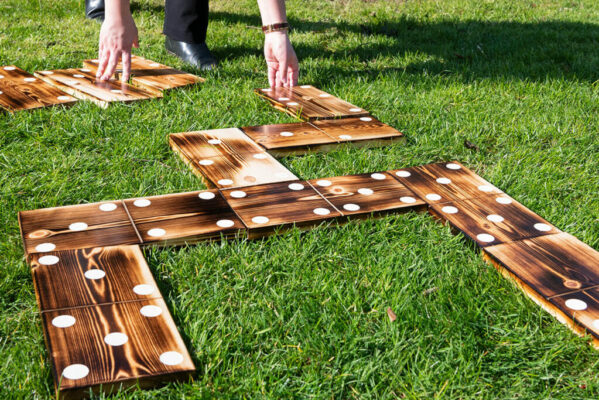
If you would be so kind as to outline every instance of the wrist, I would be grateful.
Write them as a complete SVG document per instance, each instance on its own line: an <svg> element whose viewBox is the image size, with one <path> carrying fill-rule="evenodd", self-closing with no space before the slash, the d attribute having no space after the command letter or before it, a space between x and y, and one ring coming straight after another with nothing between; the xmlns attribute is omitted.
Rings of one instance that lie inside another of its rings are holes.
<svg viewBox="0 0 599 400"><path fill-rule="evenodd" d="M285 22L281 22L265 25L262 26L262 31L266 34L268 34L278 32L283 32L287 33L289 31L290 27L288 23L289 22L283 21Z"/></svg>

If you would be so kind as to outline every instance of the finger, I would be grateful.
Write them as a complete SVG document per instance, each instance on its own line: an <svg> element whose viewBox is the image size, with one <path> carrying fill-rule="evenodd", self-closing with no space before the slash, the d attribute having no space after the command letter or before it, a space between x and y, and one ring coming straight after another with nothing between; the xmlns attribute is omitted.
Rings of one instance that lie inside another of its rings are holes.
<svg viewBox="0 0 599 400"><path fill-rule="evenodd" d="M122 56L122 73L121 80L122 82L126 82L129 80L131 67L131 54L132 53L123 51L121 54Z"/></svg>
<svg viewBox="0 0 599 400"><path fill-rule="evenodd" d="M136 36L132 43L133 47L138 48L139 48L139 41L138 36Z"/></svg>
<svg viewBox="0 0 599 400"><path fill-rule="evenodd" d="M298 83L299 73L298 69L293 67L290 67L289 70L289 85L292 86L297 86Z"/></svg>
<svg viewBox="0 0 599 400"><path fill-rule="evenodd" d="M287 84L288 80L287 79L288 63L286 55L284 55L280 61L279 64L279 70L281 73L281 80L282 86L288 86Z"/></svg>
<svg viewBox="0 0 599 400"><path fill-rule="evenodd" d="M282 87L284 86L282 77L283 73L280 69L277 69L276 74L276 80L275 87Z"/></svg>
<svg viewBox="0 0 599 400"><path fill-rule="evenodd" d="M268 64L268 78L269 84L271 88L274 88L276 83L276 69L270 64Z"/></svg>
<svg viewBox="0 0 599 400"><path fill-rule="evenodd" d="M108 63L110 54L109 51L103 49L102 53L100 55L97 72L96 74L96 78L99 79L103 74L107 64Z"/></svg>
<svg viewBox="0 0 599 400"><path fill-rule="evenodd" d="M115 70L118 63L118 59L120 58L120 51L112 51L108 63L104 72L101 78L100 79L104 81L105 81L109 80L112 76Z"/></svg>

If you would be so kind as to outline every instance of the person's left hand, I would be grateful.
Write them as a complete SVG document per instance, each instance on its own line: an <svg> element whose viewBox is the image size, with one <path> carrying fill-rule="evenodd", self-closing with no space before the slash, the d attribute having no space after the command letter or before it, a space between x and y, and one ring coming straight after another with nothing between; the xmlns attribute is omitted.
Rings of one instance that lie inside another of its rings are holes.
<svg viewBox="0 0 599 400"><path fill-rule="evenodd" d="M296 86L298 82L298 75L299 71L298 60L292 45L286 32L280 31L266 33L265 38L264 52L268 70L268 76L270 87L287 87Z"/></svg>

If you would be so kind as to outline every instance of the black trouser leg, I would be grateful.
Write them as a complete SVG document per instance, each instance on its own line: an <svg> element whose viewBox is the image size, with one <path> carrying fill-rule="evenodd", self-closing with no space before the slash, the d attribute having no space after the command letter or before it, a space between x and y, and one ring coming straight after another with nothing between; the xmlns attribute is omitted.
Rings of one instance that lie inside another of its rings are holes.
<svg viewBox="0 0 599 400"><path fill-rule="evenodd" d="M203 43L206 39L206 33L208 25L209 0L166 0L165 5L165 18L163 32L166 36L173 40L190 43Z"/></svg>

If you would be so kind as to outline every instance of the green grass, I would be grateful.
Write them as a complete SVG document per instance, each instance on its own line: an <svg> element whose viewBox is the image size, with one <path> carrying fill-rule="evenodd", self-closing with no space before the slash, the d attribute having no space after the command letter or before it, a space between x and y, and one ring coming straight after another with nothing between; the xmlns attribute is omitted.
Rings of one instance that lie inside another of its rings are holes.
<svg viewBox="0 0 599 400"><path fill-rule="evenodd" d="M294 232L254 242L238 241L145 251L151 268L199 370L191 383L173 383L148 391L124 390L117 398L418 398L477 399L598 398L599 354L533 303L480 258L475 247L423 214L407 214L300 233ZM368 172L445 160L459 160L562 229L599 249L599 147L598 132L599 11L594 0L534 0L356 1L296 0L287 2L293 42L301 62L300 82L314 84L370 111L379 119L407 133L406 143L372 150L344 148L328 154L282 159L283 163L303 179ZM256 1L213 1L208 43L222 62L219 71L203 74L208 82L196 88L168 93L164 99L101 109L84 101L69 109L52 109L0 116L0 398L48 398L54 391L32 284L19 237L17 212L21 210L201 189L201 185L166 144L170 132L293 121L253 94L251 89L267 85ZM29 71L78 66L83 58L95 57L99 25L83 19L83 1L3 0L0 4L0 64L16 64ZM138 54L175 66L182 65L163 50L160 31L163 15L161 2L133 2L142 42ZM384 311L390 306L399 318L392 324ZM432 286L439 288L427 297L421 293Z"/></svg>

